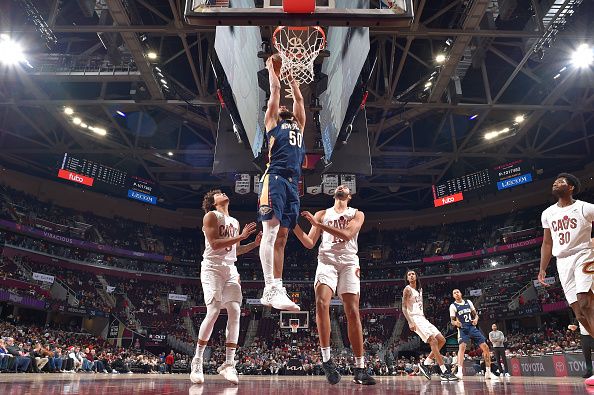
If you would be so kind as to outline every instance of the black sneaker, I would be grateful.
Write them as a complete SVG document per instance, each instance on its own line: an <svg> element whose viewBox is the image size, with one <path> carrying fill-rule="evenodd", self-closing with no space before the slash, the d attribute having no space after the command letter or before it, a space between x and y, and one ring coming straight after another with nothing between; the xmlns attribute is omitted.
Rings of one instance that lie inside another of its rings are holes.
<svg viewBox="0 0 594 395"><path fill-rule="evenodd" d="M419 370L423 375L426 379L431 380L431 372L429 371L429 367L424 365L421 362L419 365Z"/></svg>
<svg viewBox="0 0 594 395"><path fill-rule="evenodd" d="M375 379L366 373L365 369L363 368L354 368L353 371L354 371L354 375L353 382L358 384L367 385L375 385L376 383Z"/></svg>
<svg viewBox="0 0 594 395"><path fill-rule="evenodd" d="M441 381L458 381L459 379L459 378L449 372L444 372L446 373L442 373L440 376Z"/></svg>
<svg viewBox="0 0 594 395"><path fill-rule="evenodd" d="M323 362L322 364L322 368L329 383L333 385L337 384L341 379L341 374L337 371L336 366L332 360L333 359L329 359L327 362Z"/></svg>

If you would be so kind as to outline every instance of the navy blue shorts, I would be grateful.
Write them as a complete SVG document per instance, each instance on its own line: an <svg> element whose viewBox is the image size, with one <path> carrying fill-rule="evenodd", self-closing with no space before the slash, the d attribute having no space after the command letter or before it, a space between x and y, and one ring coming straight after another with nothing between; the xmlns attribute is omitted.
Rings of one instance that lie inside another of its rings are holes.
<svg viewBox="0 0 594 395"><path fill-rule="evenodd" d="M458 328L458 344L463 343L470 344L471 338L475 345L479 345L486 342L486 338L480 330L480 329L475 326L463 326L462 328Z"/></svg>
<svg viewBox="0 0 594 395"><path fill-rule="evenodd" d="M300 203L297 180L290 180L280 175L274 174L266 174L260 184L260 189L258 209L258 222L270 220L275 216L280 222L280 226L292 229L296 226L300 210Z"/></svg>

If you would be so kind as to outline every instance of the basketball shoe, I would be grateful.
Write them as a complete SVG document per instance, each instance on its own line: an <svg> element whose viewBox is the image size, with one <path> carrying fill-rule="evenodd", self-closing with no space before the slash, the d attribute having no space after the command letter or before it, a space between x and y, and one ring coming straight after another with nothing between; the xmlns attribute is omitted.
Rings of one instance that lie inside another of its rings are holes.
<svg viewBox="0 0 594 395"><path fill-rule="evenodd" d="M375 385L376 383L375 379L368 374L367 373L364 368L355 368L353 369L354 375L353 382L358 384L367 385Z"/></svg>
<svg viewBox="0 0 594 395"><path fill-rule="evenodd" d="M191 369L190 378L191 382L195 384L199 384L204 383L203 366L203 362L202 358L193 358L191 364Z"/></svg>
<svg viewBox="0 0 594 395"><path fill-rule="evenodd" d="M431 380L431 371L429 366L422 363L423 364L419 364L419 370L424 377L428 380Z"/></svg>
<svg viewBox="0 0 594 395"><path fill-rule="evenodd" d="M337 384L341 379L341 376L336 367L336 366L331 358L327 362L323 362L322 364L322 368L329 383L333 385Z"/></svg>
<svg viewBox="0 0 594 395"><path fill-rule="evenodd" d="M276 287L271 287L270 303L272 307L279 310L294 311L300 311L300 307L292 301L289 298L285 287Z"/></svg>
<svg viewBox="0 0 594 395"><path fill-rule="evenodd" d="M231 364L223 363L217 370L217 372L225 378L225 379L234 384L238 384L239 381L236 369L235 368L235 364Z"/></svg>

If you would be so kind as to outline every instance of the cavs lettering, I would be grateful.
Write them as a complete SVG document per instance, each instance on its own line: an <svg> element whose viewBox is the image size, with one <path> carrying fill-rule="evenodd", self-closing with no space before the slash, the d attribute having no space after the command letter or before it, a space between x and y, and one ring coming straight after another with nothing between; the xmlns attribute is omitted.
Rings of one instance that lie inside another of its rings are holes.
<svg viewBox="0 0 594 395"><path fill-rule="evenodd" d="M579 221L575 218L569 218L566 214L562 219L554 220L550 223L552 231L556 233L558 238L559 245L563 245L571 241L571 232L568 231L571 229L576 229Z"/></svg>
<svg viewBox="0 0 594 395"><path fill-rule="evenodd" d="M351 220L344 217L345 216L341 216L337 219L333 219L333 220L326 221L326 225L332 227L339 229L346 229L350 221ZM343 243L346 241L338 237L334 236L333 237L332 243Z"/></svg>
<svg viewBox="0 0 594 395"><path fill-rule="evenodd" d="M219 225L219 236L222 238L232 238L236 236L238 231L238 228L234 226L234 224L230 223L232 224L224 225L223 224ZM229 252L230 251L231 251L233 247L227 247L225 250Z"/></svg>

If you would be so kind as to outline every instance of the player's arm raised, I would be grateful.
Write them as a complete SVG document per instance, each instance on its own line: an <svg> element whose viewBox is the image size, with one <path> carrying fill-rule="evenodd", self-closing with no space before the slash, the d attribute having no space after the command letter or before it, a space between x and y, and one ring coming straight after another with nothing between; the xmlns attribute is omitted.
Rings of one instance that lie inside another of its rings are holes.
<svg viewBox="0 0 594 395"><path fill-rule="evenodd" d="M409 288L405 287L403 292L402 303L402 311L406 319L408 324L411 331L415 331L416 330L416 326L412 322L408 313L407 304L408 299L411 297L411 292Z"/></svg>
<svg viewBox="0 0 594 395"><path fill-rule="evenodd" d="M256 239L252 242L244 245L239 245L241 244L237 243L236 255L239 256L248 252L259 246L262 238L262 232L260 232L256 235Z"/></svg>
<svg viewBox="0 0 594 395"><path fill-rule="evenodd" d="M538 281L544 286L548 287L545 281L546 273L547 268L550 262L552 255L553 240L552 239L550 228L544 228L544 232L543 241L541 246L540 269L538 275Z"/></svg>
<svg viewBox="0 0 594 395"><path fill-rule="evenodd" d="M207 239L209 243L214 250L217 250L230 247L244 239L256 231L256 223L254 222L245 225L239 236L228 238L221 238L219 234L218 223L216 216L214 212L208 212L203 219L203 228Z"/></svg>
<svg viewBox="0 0 594 395"><path fill-rule="evenodd" d="M353 219L349 223L346 228L342 229L337 228L325 225L321 221L317 219L308 211L305 211L301 214L313 225L311 226L317 227L326 232L330 234L343 240L348 241L352 239L358 233L360 229L363 224L365 216L362 211L357 211Z"/></svg>
<svg viewBox="0 0 594 395"><path fill-rule="evenodd" d="M290 82L291 89L293 98L293 113L296 119L300 126L301 132L303 133L305 129L306 117L304 102L304 99L300 90L299 83L293 78Z"/></svg>
<svg viewBox="0 0 594 395"><path fill-rule="evenodd" d="M310 229L309 233L306 235L302 228L297 224L293 231L296 236L302 243L306 248L311 249L316 245L319 238L321 234L321 229L317 227L313 226ZM314 217L321 222L323 217L325 213L325 210L316 212Z"/></svg>
<svg viewBox="0 0 594 395"><path fill-rule="evenodd" d="M270 96L267 105L267 109L265 115L265 123L266 131L273 129L277 124L277 118L280 105L281 86L280 81L274 70L274 66L271 55L266 62L266 67L269 73L269 80Z"/></svg>

